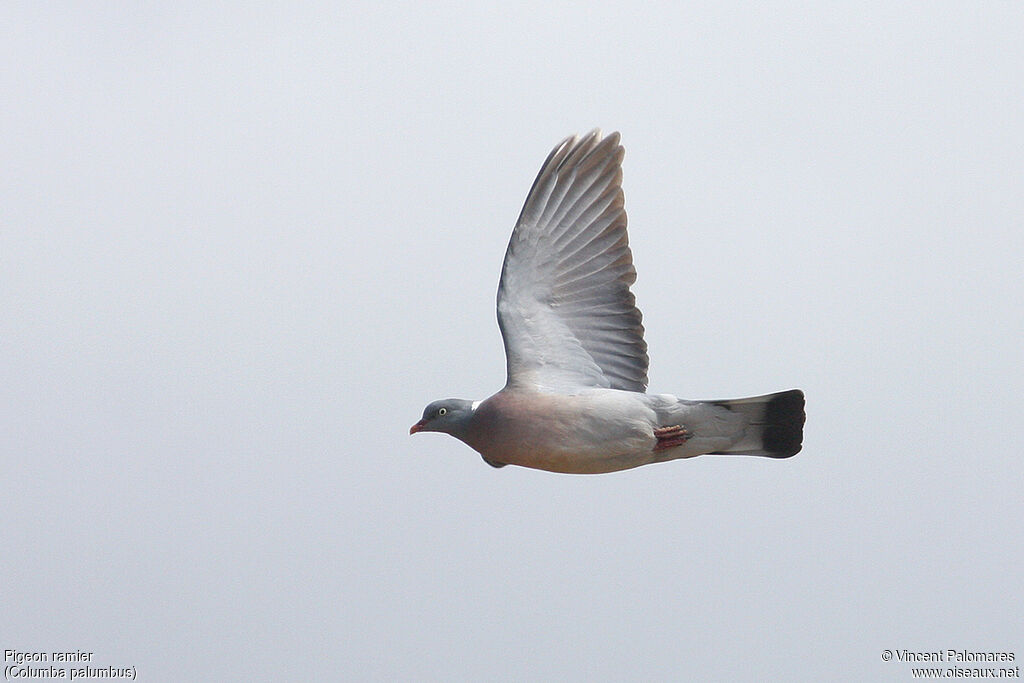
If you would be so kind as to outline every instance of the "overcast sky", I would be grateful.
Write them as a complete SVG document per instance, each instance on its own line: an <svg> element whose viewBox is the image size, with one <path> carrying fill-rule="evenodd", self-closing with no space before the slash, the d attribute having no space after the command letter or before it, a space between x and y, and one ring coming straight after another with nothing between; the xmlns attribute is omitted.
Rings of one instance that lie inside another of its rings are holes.
<svg viewBox="0 0 1024 683"><path fill-rule="evenodd" d="M136 666L139 680L911 680L910 664L882 662L883 649L1009 651L1024 659L1024 498L1022 262L1024 223L1024 8L1015 2L735 5L724 3L440 4L5 3L0 11L0 401L1 480L0 649L95 652L91 666ZM626 204L651 363L651 390L693 398L729 398L799 387L808 395L804 451L790 460L712 456L590 477L486 466L470 448L442 434L408 436L426 403L442 397L486 398L505 382L493 301L507 237L540 163L561 137L595 127L622 131Z"/></svg>

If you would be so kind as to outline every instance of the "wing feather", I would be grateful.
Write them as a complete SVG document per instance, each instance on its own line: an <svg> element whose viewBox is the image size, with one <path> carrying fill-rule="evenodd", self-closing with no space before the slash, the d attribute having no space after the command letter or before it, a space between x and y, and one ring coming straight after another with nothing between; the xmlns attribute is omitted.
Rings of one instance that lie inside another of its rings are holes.
<svg viewBox="0 0 1024 683"><path fill-rule="evenodd" d="M642 392L646 390L648 359L643 334L642 317L629 288L636 278L626 230L626 217L621 187L623 150L617 133L603 137L595 130L580 138L572 137L562 141L548 156L529 193L507 248L497 299L498 318L505 345L509 385L527 385L547 390L571 392L583 387L596 386Z"/></svg>

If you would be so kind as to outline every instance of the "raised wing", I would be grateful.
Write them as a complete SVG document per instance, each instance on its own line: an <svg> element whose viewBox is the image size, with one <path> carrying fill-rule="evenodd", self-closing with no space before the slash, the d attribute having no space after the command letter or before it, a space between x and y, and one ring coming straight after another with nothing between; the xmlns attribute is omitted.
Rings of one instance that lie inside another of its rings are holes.
<svg viewBox="0 0 1024 683"><path fill-rule="evenodd" d="M580 139L568 137L551 152L534 182L508 245L497 296L498 321L504 339L509 386L530 386L550 391L571 392L583 387L603 387L640 392L646 391L648 360L639 310L629 287L637 278L628 244L621 178L621 162L624 154L617 132L603 138L597 129Z"/></svg>

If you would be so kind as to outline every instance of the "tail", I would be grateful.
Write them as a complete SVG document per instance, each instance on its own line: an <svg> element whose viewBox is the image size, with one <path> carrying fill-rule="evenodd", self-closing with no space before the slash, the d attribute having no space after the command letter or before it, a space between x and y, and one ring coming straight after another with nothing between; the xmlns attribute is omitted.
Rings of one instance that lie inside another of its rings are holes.
<svg viewBox="0 0 1024 683"><path fill-rule="evenodd" d="M740 399L712 401L716 405L741 414L749 427L744 437L727 449L716 454L738 454L764 456L774 458L788 458L801 451L805 416L805 401L803 391L795 389L767 395Z"/></svg>

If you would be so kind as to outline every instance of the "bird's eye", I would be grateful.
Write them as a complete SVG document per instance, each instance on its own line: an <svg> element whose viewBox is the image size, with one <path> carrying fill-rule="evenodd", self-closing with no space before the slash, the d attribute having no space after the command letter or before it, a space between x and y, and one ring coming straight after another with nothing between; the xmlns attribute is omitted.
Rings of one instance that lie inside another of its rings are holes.
<svg viewBox="0 0 1024 683"><path fill-rule="evenodd" d="M438 416L443 416L447 413L447 409L443 407L440 407L437 412Z"/></svg>

